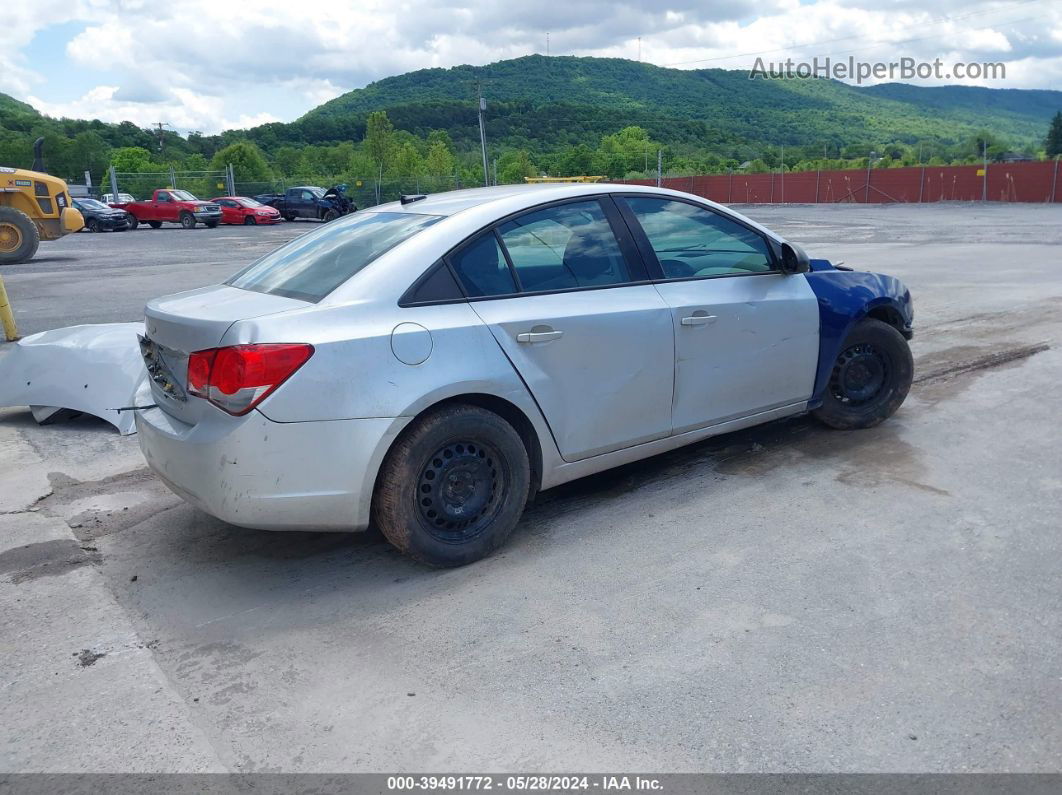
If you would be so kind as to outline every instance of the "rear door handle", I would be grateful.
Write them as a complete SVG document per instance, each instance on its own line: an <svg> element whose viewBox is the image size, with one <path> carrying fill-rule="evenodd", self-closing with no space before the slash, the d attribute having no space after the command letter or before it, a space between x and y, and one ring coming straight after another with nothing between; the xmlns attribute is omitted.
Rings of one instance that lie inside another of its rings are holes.
<svg viewBox="0 0 1062 795"><path fill-rule="evenodd" d="M717 316L711 315L694 315L681 318L681 325L686 326L703 326L713 323L718 319Z"/></svg>
<svg viewBox="0 0 1062 795"><path fill-rule="evenodd" d="M518 343L526 343L543 342L558 339L563 336L563 332L558 330L552 330L541 332L528 332L518 333L516 337Z"/></svg>

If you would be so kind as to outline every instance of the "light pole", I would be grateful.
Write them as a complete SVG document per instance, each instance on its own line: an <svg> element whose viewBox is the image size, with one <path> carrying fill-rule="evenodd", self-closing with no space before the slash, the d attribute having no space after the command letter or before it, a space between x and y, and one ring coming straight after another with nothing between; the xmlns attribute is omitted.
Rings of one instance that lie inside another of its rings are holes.
<svg viewBox="0 0 1062 795"><path fill-rule="evenodd" d="M484 116L486 108L486 102L482 95L481 88L479 88L478 93L479 107L478 114L483 166L484 182L484 186L490 186L490 177L488 167L488 163L485 132L485 123Z"/></svg>

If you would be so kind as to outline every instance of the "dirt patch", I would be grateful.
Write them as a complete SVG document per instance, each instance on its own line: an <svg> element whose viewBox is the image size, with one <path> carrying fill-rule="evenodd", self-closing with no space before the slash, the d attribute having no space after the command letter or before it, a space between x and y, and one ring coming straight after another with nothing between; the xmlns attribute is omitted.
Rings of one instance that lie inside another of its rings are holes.
<svg viewBox="0 0 1062 795"><path fill-rule="evenodd" d="M958 375L988 369L1026 358L1050 349L1050 344L1044 342L1031 345L1011 347L986 353L980 356L957 361L942 366L930 367L923 372L919 372L914 379L914 383L918 384L945 379Z"/></svg>
<svg viewBox="0 0 1062 795"><path fill-rule="evenodd" d="M76 653L78 665L81 667L89 667L95 664L100 659L106 656L106 654L101 652L96 652L89 649L82 649L80 652Z"/></svg>
<svg viewBox="0 0 1062 795"><path fill-rule="evenodd" d="M53 492L39 501L36 505L43 513L66 520L79 541L87 542L127 529L154 515L179 505L182 501L169 490L146 467L95 481L77 481L60 472L48 473Z"/></svg>
<svg viewBox="0 0 1062 795"><path fill-rule="evenodd" d="M0 554L0 575L10 575L10 582L17 584L43 577L60 576L73 570L99 561L99 556L93 548L83 549L75 539L58 539L50 541L39 542L8 550Z"/></svg>

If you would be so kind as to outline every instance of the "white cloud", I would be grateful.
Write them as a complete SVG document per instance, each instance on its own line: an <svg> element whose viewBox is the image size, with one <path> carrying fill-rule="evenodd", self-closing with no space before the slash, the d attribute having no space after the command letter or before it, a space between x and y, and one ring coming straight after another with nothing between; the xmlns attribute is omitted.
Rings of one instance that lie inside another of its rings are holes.
<svg viewBox="0 0 1062 795"><path fill-rule="evenodd" d="M548 5L503 3L492 0L334 0L311 8L286 0L257 0L253 3L183 0L179 3L147 3L143 0L13 0L16 8L5 17L5 48L0 53L0 88L51 114L148 123L162 119L181 129L216 130L295 117L335 95L385 76L426 67L484 63L544 51L548 31L552 53L635 58L640 36L643 61L686 68L750 68L757 52L772 61L828 56L887 62L904 56L930 61L939 56L962 61L1001 60L1008 62L1007 80L981 83L1001 87L1057 87L1062 69L1062 4L1048 0L943 0L929 5L922 0L822 0L804 5L798 0L668 0L666 4L628 0L569 0ZM20 53L43 26L72 20L83 20L88 26L67 44L65 54L75 68L109 68L108 79L75 100L61 101Z"/></svg>

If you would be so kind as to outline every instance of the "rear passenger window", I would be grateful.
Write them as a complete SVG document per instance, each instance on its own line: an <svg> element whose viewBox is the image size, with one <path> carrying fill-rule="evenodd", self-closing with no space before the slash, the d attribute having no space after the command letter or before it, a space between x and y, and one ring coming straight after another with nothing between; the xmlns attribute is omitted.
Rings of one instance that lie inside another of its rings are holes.
<svg viewBox="0 0 1062 795"><path fill-rule="evenodd" d="M622 199L634 213L661 265L665 278L672 279L771 272L773 265L767 242L761 235L731 219L689 203L656 198L627 197Z"/></svg>
<svg viewBox="0 0 1062 795"><path fill-rule="evenodd" d="M469 297L502 296L517 292L512 275L494 232L490 231L481 236L450 257L450 264Z"/></svg>
<svg viewBox="0 0 1062 795"><path fill-rule="evenodd" d="M564 204L528 213L500 226L499 233L511 260L523 292L537 292L617 284L632 281L620 248L599 201L593 200Z"/></svg>

